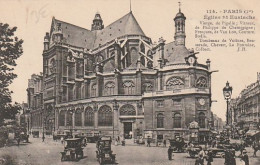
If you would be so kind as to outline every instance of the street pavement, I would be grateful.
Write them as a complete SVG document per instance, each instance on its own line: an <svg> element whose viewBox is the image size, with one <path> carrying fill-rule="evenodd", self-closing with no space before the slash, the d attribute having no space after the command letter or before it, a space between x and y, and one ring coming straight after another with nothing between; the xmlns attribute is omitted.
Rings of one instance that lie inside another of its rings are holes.
<svg viewBox="0 0 260 165"><path fill-rule="evenodd" d="M64 148L60 141L55 142L50 138L46 138L44 143L40 138L30 138L30 144L23 143L19 146L11 146L4 148L0 148L0 155L10 155L15 160L16 164L21 165L70 165L74 164L79 165L97 165L99 164L96 159L96 147L95 143L88 143L87 147L84 150L84 158L76 162L68 161L60 162L61 155L60 153ZM168 161L167 147L154 147L156 146L148 147L144 146L132 145L127 143L125 147L120 145L116 146L112 146L113 153L117 154L116 155L116 159L118 164L127 165L195 165L195 159L189 158L187 153L175 153L172 161ZM250 165L260 165L260 152L257 153L258 157L256 158L252 157L254 151L250 148L247 148L248 153L250 161ZM213 165L224 165L224 158L214 158ZM241 164L240 163L240 159L236 157L237 165ZM238 151L235 155L239 155Z"/></svg>

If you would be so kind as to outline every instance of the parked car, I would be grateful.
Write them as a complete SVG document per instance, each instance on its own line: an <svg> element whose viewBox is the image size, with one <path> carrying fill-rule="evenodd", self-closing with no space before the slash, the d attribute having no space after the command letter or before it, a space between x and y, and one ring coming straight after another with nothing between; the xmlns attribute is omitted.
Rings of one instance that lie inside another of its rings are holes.
<svg viewBox="0 0 260 165"><path fill-rule="evenodd" d="M69 138L71 139L66 139L65 141L65 145L64 150L65 151L61 152L61 161L71 160L74 161L80 159L82 159L84 155L83 150L82 143L82 139L80 138Z"/></svg>
<svg viewBox="0 0 260 165"><path fill-rule="evenodd" d="M103 137L101 137L97 142L96 146L97 150L96 152L96 156L100 164L115 164L116 160L115 161L116 155L117 154L113 154L113 151L111 149L111 144L112 140L111 137L105 136Z"/></svg>

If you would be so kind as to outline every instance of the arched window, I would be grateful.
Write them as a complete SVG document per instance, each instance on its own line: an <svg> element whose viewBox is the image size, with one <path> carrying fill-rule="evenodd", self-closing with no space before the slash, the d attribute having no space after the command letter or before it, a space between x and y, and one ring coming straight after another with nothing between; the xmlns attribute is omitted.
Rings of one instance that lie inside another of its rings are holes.
<svg viewBox="0 0 260 165"><path fill-rule="evenodd" d="M76 99L80 99L81 97L81 83L76 83L75 88L75 94L76 92L75 96L76 94Z"/></svg>
<svg viewBox="0 0 260 165"><path fill-rule="evenodd" d="M145 53L145 47L143 43L141 43L140 48L141 52L144 53Z"/></svg>
<svg viewBox="0 0 260 165"><path fill-rule="evenodd" d="M152 61L148 61L147 64L147 68L152 69L153 67L153 62Z"/></svg>
<svg viewBox="0 0 260 165"><path fill-rule="evenodd" d="M73 118L72 120L73 116L73 112L74 111L71 110L67 111L67 121L66 126L72 126Z"/></svg>
<svg viewBox="0 0 260 165"><path fill-rule="evenodd" d="M101 54L97 54L97 57L96 55L95 60L96 64L98 62L102 62L103 60L103 56Z"/></svg>
<svg viewBox="0 0 260 165"><path fill-rule="evenodd" d="M107 82L105 86L104 94L105 96L114 95L114 90L115 86L114 82Z"/></svg>
<svg viewBox="0 0 260 165"><path fill-rule="evenodd" d="M204 113L202 112L200 112L199 115L199 127L201 128L205 128L205 118L206 118Z"/></svg>
<svg viewBox="0 0 260 165"><path fill-rule="evenodd" d="M141 56L140 61L143 66L145 66L145 57L143 56Z"/></svg>
<svg viewBox="0 0 260 165"><path fill-rule="evenodd" d="M170 78L169 78L166 84L166 90L170 90L179 89L183 87L184 85L184 84L183 80L179 77L172 77Z"/></svg>
<svg viewBox="0 0 260 165"><path fill-rule="evenodd" d="M162 113L158 113L157 116L157 128L164 128L164 115Z"/></svg>
<svg viewBox="0 0 260 165"><path fill-rule="evenodd" d="M59 126L64 126L65 124L65 112L63 109L61 112L60 110L59 117Z"/></svg>
<svg viewBox="0 0 260 165"><path fill-rule="evenodd" d="M123 83L124 93L126 95L131 95L135 93L135 83L134 85L133 81L128 80L130 81L126 81Z"/></svg>
<svg viewBox="0 0 260 165"><path fill-rule="evenodd" d="M173 128L181 128L181 114L179 113L175 113L174 115L174 119Z"/></svg>
<svg viewBox="0 0 260 165"><path fill-rule="evenodd" d="M120 109L119 114L120 112L120 116L135 116L136 115L136 111L133 105L126 104L128 105L123 105Z"/></svg>
<svg viewBox="0 0 260 165"><path fill-rule="evenodd" d="M153 86L151 82L145 82L143 85L144 92L152 92L153 90Z"/></svg>
<svg viewBox="0 0 260 165"><path fill-rule="evenodd" d="M94 83L91 88L91 97L96 97L96 83Z"/></svg>
<svg viewBox="0 0 260 165"><path fill-rule="evenodd" d="M204 88L208 86L207 83L207 79L204 77L199 77L196 82L196 87L200 88Z"/></svg>
<svg viewBox="0 0 260 165"><path fill-rule="evenodd" d="M82 110L81 109L77 109L75 112L75 126L82 126Z"/></svg>
<svg viewBox="0 0 260 165"><path fill-rule="evenodd" d="M54 58L52 58L50 62L50 68L49 66L50 72L50 74L55 73L56 69L56 63Z"/></svg>
<svg viewBox="0 0 260 165"><path fill-rule="evenodd" d="M91 107L87 107L85 110L85 126L93 126L94 124L94 112L92 108Z"/></svg>
<svg viewBox="0 0 260 165"><path fill-rule="evenodd" d="M112 121L113 123L112 118L113 120L112 114L113 116L112 110L109 106L105 105L101 107L98 112L98 125L101 126L112 126Z"/></svg>
<svg viewBox="0 0 260 165"><path fill-rule="evenodd" d="M147 55L149 58L153 59L153 54L151 50L148 50Z"/></svg>

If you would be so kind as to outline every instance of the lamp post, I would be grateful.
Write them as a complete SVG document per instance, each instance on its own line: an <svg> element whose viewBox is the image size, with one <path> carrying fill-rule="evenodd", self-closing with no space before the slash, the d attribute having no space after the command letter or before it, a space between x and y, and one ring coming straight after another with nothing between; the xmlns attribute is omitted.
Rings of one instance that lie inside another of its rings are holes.
<svg viewBox="0 0 260 165"><path fill-rule="evenodd" d="M229 101L231 98L232 92L232 88L233 87L229 86L229 82L227 81L226 85L223 89L223 91L224 99L225 99L227 104L226 119L226 126L228 126L230 122L230 126L232 127L232 121L229 122L229 112L228 107Z"/></svg>

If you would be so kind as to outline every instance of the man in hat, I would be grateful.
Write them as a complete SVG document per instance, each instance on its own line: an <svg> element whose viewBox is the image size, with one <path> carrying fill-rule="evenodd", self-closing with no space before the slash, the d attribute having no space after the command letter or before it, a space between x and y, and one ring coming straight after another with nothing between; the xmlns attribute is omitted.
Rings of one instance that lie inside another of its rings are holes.
<svg viewBox="0 0 260 165"><path fill-rule="evenodd" d="M173 148L170 146L169 145L168 152L168 159L171 160L172 160L172 157L173 153L172 155L173 151Z"/></svg>
<svg viewBox="0 0 260 165"><path fill-rule="evenodd" d="M245 165L249 165L249 158L247 154L247 151L245 150L244 149L241 156L241 160L244 161Z"/></svg>

